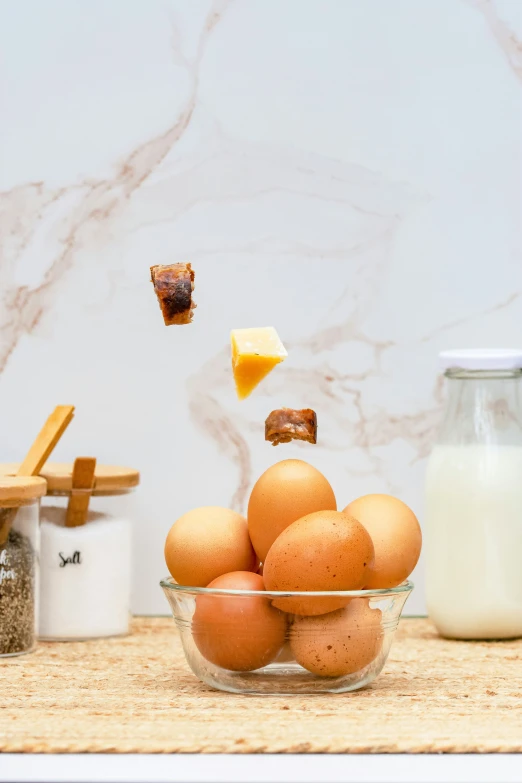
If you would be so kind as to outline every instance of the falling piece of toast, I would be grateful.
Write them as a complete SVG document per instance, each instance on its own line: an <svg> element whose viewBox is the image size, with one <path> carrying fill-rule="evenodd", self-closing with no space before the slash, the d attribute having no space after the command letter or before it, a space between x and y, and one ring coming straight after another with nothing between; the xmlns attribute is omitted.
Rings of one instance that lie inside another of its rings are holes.
<svg viewBox="0 0 522 783"><path fill-rule="evenodd" d="M152 281L160 306L163 316L165 325L182 325L191 323L196 304L192 300L192 293L194 289L194 280L195 276L190 263L177 263L169 265L155 265L150 268Z"/></svg>
<svg viewBox="0 0 522 783"><path fill-rule="evenodd" d="M271 412L265 422L265 440L271 442L273 446L283 443L290 442L292 439L306 441L316 445L317 439L317 417L315 411L308 409L297 410L286 408L281 408Z"/></svg>

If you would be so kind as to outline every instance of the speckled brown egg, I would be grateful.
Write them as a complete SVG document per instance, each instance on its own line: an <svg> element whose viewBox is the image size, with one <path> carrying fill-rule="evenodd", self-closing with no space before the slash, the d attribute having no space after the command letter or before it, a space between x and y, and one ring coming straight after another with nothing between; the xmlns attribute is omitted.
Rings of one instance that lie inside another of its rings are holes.
<svg viewBox="0 0 522 783"><path fill-rule="evenodd" d="M353 599L347 607L321 616L305 617L296 617L290 632L290 646L297 662L313 674L325 677L335 677L344 676L358 672L371 663L379 654L382 644L383 635L381 626L382 614L379 609L371 609L367 599Z"/></svg>
<svg viewBox="0 0 522 783"><path fill-rule="evenodd" d="M334 493L328 481L315 467L301 460L289 459L276 463L262 474L254 486L249 501L247 514L249 533L255 550L259 558L263 562L272 544L284 529L301 517L317 511L336 510L337 506Z"/></svg>
<svg viewBox="0 0 522 783"><path fill-rule="evenodd" d="M375 560L364 587L370 589L391 588L400 584L411 574L419 559L422 543L422 535L420 525L413 511L402 501L392 496L384 494L373 494L363 496L351 502L343 511L355 517L367 530L373 542L375 553Z"/></svg>
<svg viewBox="0 0 522 783"><path fill-rule="evenodd" d="M361 589L367 580L368 571L373 564L374 554L371 538L360 523L346 513L333 511L321 511L307 515L296 521L284 530L271 547L264 563L263 574L266 589L270 591L348 591ZM329 597L291 598L274 598L274 605L285 611L301 615L323 614L347 605L350 599Z"/></svg>
<svg viewBox="0 0 522 783"><path fill-rule="evenodd" d="M169 531L165 546L165 556L166 564L172 576L179 584L191 586L205 586L219 576L234 571L255 571L258 566L258 561L249 538L246 520L238 513L222 507L209 506L194 509L181 516Z"/></svg>
<svg viewBox="0 0 522 783"><path fill-rule="evenodd" d="M197 596L195 613L192 622L192 629L194 641L201 654L209 661L225 669L235 671L253 671L267 665L276 658L284 645L286 629L286 618L284 614L272 606L268 599L260 596L204 595ZM210 583L207 587L224 590L237 590L264 591L263 579L260 575L247 572L235 572L221 576Z"/></svg>

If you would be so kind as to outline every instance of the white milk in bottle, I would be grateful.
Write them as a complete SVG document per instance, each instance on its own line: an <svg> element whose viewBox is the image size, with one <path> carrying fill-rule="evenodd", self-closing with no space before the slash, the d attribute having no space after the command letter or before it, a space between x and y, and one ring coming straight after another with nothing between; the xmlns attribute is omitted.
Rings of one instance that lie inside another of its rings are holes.
<svg viewBox="0 0 522 783"><path fill-rule="evenodd" d="M447 379L448 394L443 424L428 464L426 483L425 541L427 602L429 615L442 635L462 639L498 639L522 636L522 351L494 350L445 351L441 356L441 363Z"/></svg>

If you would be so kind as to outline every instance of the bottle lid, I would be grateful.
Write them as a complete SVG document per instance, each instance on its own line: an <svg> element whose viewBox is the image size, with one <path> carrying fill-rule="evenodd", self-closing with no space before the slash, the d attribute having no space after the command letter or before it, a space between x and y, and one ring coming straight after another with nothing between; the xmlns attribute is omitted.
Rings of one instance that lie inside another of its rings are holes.
<svg viewBox="0 0 522 783"><path fill-rule="evenodd" d="M22 505L46 495L47 483L42 477L25 476L3 475L0 478L0 506L11 505L15 506Z"/></svg>
<svg viewBox="0 0 522 783"><path fill-rule="evenodd" d="M138 471L132 468L122 466L104 465L96 464L92 495L108 495L123 494L139 484L140 476ZM40 471L40 475L47 483L47 495L59 495L70 494L72 490L72 483L73 463L46 463ZM17 473L18 464L0 464L0 476L13 475Z"/></svg>
<svg viewBox="0 0 522 783"><path fill-rule="evenodd" d="M482 371L511 370L522 369L522 349L460 349L443 351L439 355L440 366L443 371L454 369Z"/></svg>

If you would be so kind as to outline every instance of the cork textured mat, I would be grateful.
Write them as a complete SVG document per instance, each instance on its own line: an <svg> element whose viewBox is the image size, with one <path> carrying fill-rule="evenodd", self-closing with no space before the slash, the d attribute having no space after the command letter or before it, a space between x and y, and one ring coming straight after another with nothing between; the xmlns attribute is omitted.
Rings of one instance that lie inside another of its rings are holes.
<svg viewBox="0 0 522 783"><path fill-rule="evenodd" d="M172 618L140 618L133 621L133 633L127 638L79 643L42 643L34 654L0 661L1 692L0 707L0 751L5 752L228 753L349 753L522 752L522 640L496 643L447 642L439 638L427 620L403 619L387 664L379 678L367 689L350 694L319 696L259 697L220 693L199 682L187 667Z"/></svg>

